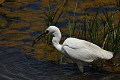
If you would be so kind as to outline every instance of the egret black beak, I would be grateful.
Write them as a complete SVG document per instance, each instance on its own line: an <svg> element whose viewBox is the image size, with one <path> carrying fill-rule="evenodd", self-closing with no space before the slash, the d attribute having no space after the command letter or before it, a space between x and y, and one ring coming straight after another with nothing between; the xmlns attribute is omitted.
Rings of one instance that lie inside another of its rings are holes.
<svg viewBox="0 0 120 80"><path fill-rule="evenodd" d="M32 46L33 48L34 44L35 44L42 38L48 34L50 32L47 30L41 34L33 41Z"/></svg>

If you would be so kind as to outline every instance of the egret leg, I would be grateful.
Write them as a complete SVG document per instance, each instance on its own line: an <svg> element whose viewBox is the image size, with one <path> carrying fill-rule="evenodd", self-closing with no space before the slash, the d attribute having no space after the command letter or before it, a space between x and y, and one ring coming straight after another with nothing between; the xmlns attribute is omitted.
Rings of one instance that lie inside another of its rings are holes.
<svg viewBox="0 0 120 80"><path fill-rule="evenodd" d="M81 72L84 72L84 68L83 70L84 66L82 62L77 62L78 67Z"/></svg>

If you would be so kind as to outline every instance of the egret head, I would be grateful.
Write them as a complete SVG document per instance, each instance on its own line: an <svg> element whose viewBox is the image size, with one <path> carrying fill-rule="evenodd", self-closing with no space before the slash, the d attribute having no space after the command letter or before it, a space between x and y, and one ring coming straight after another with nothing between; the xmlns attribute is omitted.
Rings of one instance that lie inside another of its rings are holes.
<svg viewBox="0 0 120 80"><path fill-rule="evenodd" d="M52 34L58 30L59 29L55 26L49 26L46 30L47 32L48 30L50 34Z"/></svg>
<svg viewBox="0 0 120 80"><path fill-rule="evenodd" d="M36 38L33 42L32 46L34 46L35 43L48 34L53 34L58 31L60 30L55 26L49 26L45 31Z"/></svg>

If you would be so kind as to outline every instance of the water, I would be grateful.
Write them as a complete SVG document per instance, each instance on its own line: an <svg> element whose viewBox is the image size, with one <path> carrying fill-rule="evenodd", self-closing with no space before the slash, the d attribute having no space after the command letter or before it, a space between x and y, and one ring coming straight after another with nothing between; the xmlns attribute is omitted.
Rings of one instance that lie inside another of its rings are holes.
<svg viewBox="0 0 120 80"><path fill-rule="evenodd" d="M20 49L18 49L14 47L9 48L1 47L0 50L0 80L84 80L82 79L87 80L118 80L120 79L120 75L118 74L109 73L105 73L99 72L101 73L95 72L87 72L83 74L79 72L79 71L76 65L74 64L57 64L56 62L46 61L42 61L36 60L27 56L23 55L20 53Z"/></svg>
<svg viewBox="0 0 120 80"><path fill-rule="evenodd" d="M57 62L47 61L42 61L34 59L33 58L26 55L24 55L21 53L21 49L19 45L19 48L15 47L4 47L0 45L0 80L120 80L120 74L116 73L103 72L95 71L91 69L87 68L85 70L87 71L84 74L79 72L79 71L76 65L74 64L58 64ZM36 10L36 11L40 9L42 5L39 4L41 0L36 0L37 2L26 5L21 6L18 10L21 10L25 8ZM32 22L28 21L25 21L31 25L26 28L24 28L16 29L16 30L21 32L27 32L27 29L28 31L31 26L32 28ZM34 31L27 34L30 35L32 37L33 37L41 33L40 31ZM60 22L56 25L59 27L63 26L62 28L68 25L66 21L64 22ZM25 43L30 42L32 42L32 38L30 39L28 39L26 38L19 41L24 42L24 44L24 45L20 45L23 46L28 44L25 44ZM16 9L9 8L10 4L4 4L4 7L10 9L11 12L14 12ZM0 16L1 19L6 19L7 21L7 18L3 16ZM69 16L73 16L73 12L69 12ZM76 16L79 16L83 14L76 13L75 12ZM18 18L17 21L24 21L22 20ZM90 9L89 11L95 11L94 9ZM7 39L5 38L6 41L9 41L8 37ZM12 20L14 21L14 17L13 19L11 17L11 21ZM63 34L67 37L68 35ZM80 22L79 20L78 24ZM107 11L106 8L105 10ZM8 25L10 25L9 23Z"/></svg>

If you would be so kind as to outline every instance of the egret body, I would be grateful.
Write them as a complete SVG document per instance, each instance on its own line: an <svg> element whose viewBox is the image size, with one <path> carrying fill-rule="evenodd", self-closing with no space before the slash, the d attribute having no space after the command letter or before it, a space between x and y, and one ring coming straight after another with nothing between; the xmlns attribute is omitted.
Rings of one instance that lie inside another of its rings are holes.
<svg viewBox="0 0 120 80"><path fill-rule="evenodd" d="M64 55L70 58L76 62L80 71L83 72L83 63L86 62L92 62L97 59L111 59L113 57L113 53L109 51L107 51L92 43L87 41L75 38L73 38L71 37L66 39L63 43L64 44L59 44L61 37L61 33L59 29L55 26L51 26L47 28L46 31L39 36L34 40L33 45L43 37L47 34L52 34L54 36L52 40L52 43L55 48Z"/></svg>

